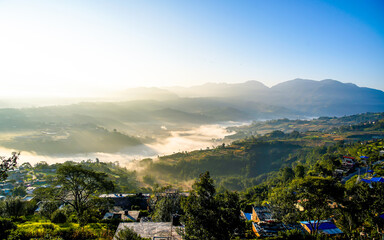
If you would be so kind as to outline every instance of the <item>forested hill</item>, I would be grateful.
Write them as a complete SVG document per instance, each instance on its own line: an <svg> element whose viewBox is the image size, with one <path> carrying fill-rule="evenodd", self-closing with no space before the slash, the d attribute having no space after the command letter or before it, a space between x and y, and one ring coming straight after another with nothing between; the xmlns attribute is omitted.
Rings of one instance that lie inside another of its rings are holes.
<svg viewBox="0 0 384 240"><path fill-rule="evenodd" d="M285 133L279 130L260 136L253 136L236 141L229 145L222 145L215 148L186 152L181 152L166 156L162 156L157 159L143 159L139 164L144 170L146 177L161 182L165 182L177 185L193 179L201 172L209 171L216 180L219 187L235 190L240 190L261 183L278 174L279 169L296 166L300 164L304 165L309 169L315 167L319 160L334 161L340 162L343 154L352 154L355 158L365 154L372 154L367 150L361 151L353 150L356 143L363 141L381 141L384 137L384 119L378 121L361 123L354 125L345 125L338 127L329 128L329 131L314 131ZM338 165L336 162L332 165L324 167L326 174L331 175Z"/></svg>
<svg viewBox="0 0 384 240"><path fill-rule="evenodd" d="M252 124L248 125L229 127L227 129L235 133L226 137L227 139L231 139L233 140L245 138L254 135L263 135L275 131L281 131L285 133L289 133L293 131L303 132L312 131L317 131L322 132L333 133L337 127L342 127L346 128L353 125L355 127L361 124L365 124L375 122L379 120L384 119L384 113L364 113L360 114L340 117L320 117L309 120L295 119L297 120L286 119L288 118L263 121L254 121Z"/></svg>

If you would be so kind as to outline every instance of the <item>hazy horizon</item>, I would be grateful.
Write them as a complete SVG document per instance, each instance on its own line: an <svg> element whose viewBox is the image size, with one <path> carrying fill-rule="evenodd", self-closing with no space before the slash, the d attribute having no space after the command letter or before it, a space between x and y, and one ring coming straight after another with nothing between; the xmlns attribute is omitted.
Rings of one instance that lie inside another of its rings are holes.
<svg viewBox="0 0 384 240"><path fill-rule="evenodd" d="M334 79L376 89L384 90L384 58L384 18L382 14L384 4L380 0L364 1L247 1L156 1L152 0L138 1L76 1L18 0L20 1L0 1L0 62L1 96L25 97L92 97L107 92L136 87L194 86L209 82L239 83L251 80L261 81L268 87L290 79L300 78L311 79Z"/></svg>
<svg viewBox="0 0 384 240"><path fill-rule="evenodd" d="M272 85L268 85L264 82L259 80L247 80L240 82L230 82L216 81L204 82L200 84L181 85L147 86L135 86L123 88L109 89L101 89L96 91L92 91L76 95L56 95L36 93L21 95L16 94L8 95L4 94L0 97L0 101L3 100L9 101L8 103L12 105L13 103L17 107L24 106L24 103L28 103L32 106L57 105L63 105L76 103L84 101L93 101L97 102L104 101L108 102L111 101L120 101L120 96L115 94L123 93L128 90L143 89L160 89L164 90L169 91L169 89L180 88L186 88L186 89L198 86L202 86L212 84L218 84L216 85L225 84L229 85L234 84L243 84L249 82L258 82L269 88L271 88L282 83L293 81L298 79L319 82L326 80L332 80L346 84L353 84L363 88L367 88L367 86L362 85L358 85L352 82L342 82L336 79L321 79L319 80L303 78L296 78L283 81L277 83ZM45 101L49 100L50 101L54 99L56 101L49 103ZM145 93L140 99L145 99ZM378 90L383 91L383 89L373 88ZM175 93L171 90L170 93ZM18 106L19 102L22 105ZM129 100L136 100L134 98Z"/></svg>

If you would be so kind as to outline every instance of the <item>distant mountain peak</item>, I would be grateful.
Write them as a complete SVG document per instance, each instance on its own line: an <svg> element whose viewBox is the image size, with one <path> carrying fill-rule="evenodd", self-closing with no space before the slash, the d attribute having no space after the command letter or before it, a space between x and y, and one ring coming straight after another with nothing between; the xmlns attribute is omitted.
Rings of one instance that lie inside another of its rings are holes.
<svg viewBox="0 0 384 240"><path fill-rule="evenodd" d="M247 81L243 83L244 85L253 86L263 87L268 88L265 84L259 81L255 80L251 80Z"/></svg>

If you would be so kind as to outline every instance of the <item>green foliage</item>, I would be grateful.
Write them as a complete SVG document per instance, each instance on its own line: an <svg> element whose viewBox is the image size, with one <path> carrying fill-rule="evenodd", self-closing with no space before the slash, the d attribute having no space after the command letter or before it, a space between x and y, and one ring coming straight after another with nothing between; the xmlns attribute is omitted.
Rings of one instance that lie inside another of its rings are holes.
<svg viewBox="0 0 384 240"><path fill-rule="evenodd" d="M147 184L152 186L156 184L156 182L154 178L149 175L145 175L143 178L143 182Z"/></svg>
<svg viewBox="0 0 384 240"><path fill-rule="evenodd" d="M7 172L10 170L14 169L15 165L16 166L20 153L13 152L11 157L8 158L4 157L0 157L0 181L1 181L5 180L8 176Z"/></svg>
<svg viewBox="0 0 384 240"><path fill-rule="evenodd" d="M294 169L295 177L298 178L303 178L305 175L305 167L302 165L297 165Z"/></svg>
<svg viewBox="0 0 384 240"><path fill-rule="evenodd" d="M292 180L295 176L295 174L293 170L291 170L293 169L289 167L285 167L281 169L280 170L281 174L282 182L288 182Z"/></svg>
<svg viewBox="0 0 384 240"><path fill-rule="evenodd" d="M89 219L90 212L92 208L97 200L98 199L94 197L104 191L113 191L114 187L113 183L107 179L107 175L104 173L100 173L86 169L80 165L63 164L57 171L58 184L59 182L62 187L58 191L57 196L64 202L72 206L76 212L79 223L83 225L87 223Z"/></svg>
<svg viewBox="0 0 384 240"><path fill-rule="evenodd" d="M14 217L16 218L22 216L24 213L25 208L24 210L25 203L18 197L10 197L12 198L8 198L5 200L4 209L4 214L9 217Z"/></svg>
<svg viewBox="0 0 384 240"><path fill-rule="evenodd" d="M12 230L16 229L16 225L9 219L1 218L0 216L0 239L7 239L8 236Z"/></svg>
<svg viewBox="0 0 384 240"><path fill-rule="evenodd" d="M59 209L55 211L51 216L51 221L54 223L65 223L67 221L67 217L64 212L65 211L63 211Z"/></svg>
<svg viewBox="0 0 384 240"><path fill-rule="evenodd" d="M161 157L159 161L147 163L146 171L156 173L167 181L171 180L166 176L171 176L172 179L178 181L194 179L200 172L208 171L212 174L220 187L232 190L241 190L248 186L254 185L253 181L257 182L259 177L270 172L279 170L280 167L287 163L285 159L289 154L293 154L302 147L296 144L282 141L262 141L254 139L248 139L235 142L231 145L210 150L198 151L178 153L168 156Z"/></svg>
<svg viewBox="0 0 384 240"><path fill-rule="evenodd" d="M139 236L139 235L129 228L125 228L121 230L120 230L117 235L116 238L118 240L147 240L147 238L143 238Z"/></svg>
<svg viewBox="0 0 384 240"><path fill-rule="evenodd" d="M177 214L175 213L182 214L181 203L182 196L178 193L174 193L170 194L166 194L165 196L159 197L161 199L157 201L154 207L154 211L152 217L155 221L162 222L170 222L172 214Z"/></svg>
<svg viewBox="0 0 384 240"><path fill-rule="evenodd" d="M324 219L328 219L332 214L331 204L337 203L341 203L344 196L344 191L343 186L331 178L314 177L308 176L301 179L295 179L288 187L275 188L271 194L271 198L273 206L277 211L278 216L287 222L294 222L300 219L308 221L316 221L311 228L315 229L314 234L317 234L317 222ZM301 207L304 211L299 211Z"/></svg>
<svg viewBox="0 0 384 240"><path fill-rule="evenodd" d="M42 201L39 206L40 210L39 213L43 216L49 219L50 219L52 214L59 208L60 204L60 202L56 201Z"/></svg>
<svg viewBox="0 0 384 240"><path fill-rule="evenodd" d="M315 237L311 235L307 234L304 234L302 231L294 229L295 230L290 230L283 232L279 232L277 236L273 237L268 237L264 239L268 240L312 240L329 239L325 237Z"/></svg>
<svg viewBox="0 0 384 240"><path fill-rule="evenodd" d="M8 239L20 240L39 239L56 239L73 240L96 239L97 235L90 229L74 227L70 227L62 228L55 224L47 223L26 223L19 226L16 230L12 231Z"/></svg>
<svg viewBox="0 0 384 240"><path fill-rule="evenodd" d="M19 186L15 187L12 191L12 195L14 196L18 196L23 197L27 194L26 191L26 187L22 186Z"/></svg>
<svg viewBox="0 0 384 240"><path fill-rule="evenodd" d="M233 236L236 229L240 228L240 220L238 216L240 210L239 207L239 199L237 194L227 192L224 194L216 195L216 191L214 186L213 181L210 177L209 172L200 175L200 177L194 184L190 196L182 200L182 208L185 213L183 219L185 226L185 239L229 239Z"/></svg>

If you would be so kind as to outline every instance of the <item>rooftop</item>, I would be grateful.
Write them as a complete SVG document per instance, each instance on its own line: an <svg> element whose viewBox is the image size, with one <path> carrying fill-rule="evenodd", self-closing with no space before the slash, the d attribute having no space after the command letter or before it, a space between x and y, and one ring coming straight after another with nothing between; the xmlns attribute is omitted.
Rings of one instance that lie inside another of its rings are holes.
<svg viewBox="0 0 384 240"><path fill-rule="evenodd" d="M331 235L335 234L339 234L343 233L340 229L336 227L336 226L333 222L326 220L322 220L319 222L318 231L325 234L329 234ZM304 221L300 222L303 227L305 226L305 229L310 232L311 231L313 230L311 224L313 224L316 222L312 220L313 221L307 222L309 221Z"/></svg>
<svg viewBox="0 0 384 240"><path fill-rule="evenodd" d="M130 228L131 229L142 237L144 238L163 237L171 237L176 240L182 240L181 236L175 230L181 227L178 227L172 226L172 222L130 222L126 223L120 223L117 229L116 234L120 231L126 228Z"/></svg>

